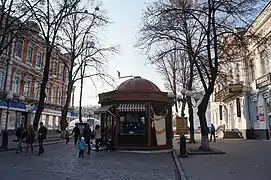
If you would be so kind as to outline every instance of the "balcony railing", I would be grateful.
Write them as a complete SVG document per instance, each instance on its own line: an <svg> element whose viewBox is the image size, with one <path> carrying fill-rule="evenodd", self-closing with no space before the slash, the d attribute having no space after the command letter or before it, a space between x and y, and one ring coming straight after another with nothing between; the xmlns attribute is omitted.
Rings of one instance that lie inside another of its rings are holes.
<svg viewBox="0 0 271 180"><path fill-rule="evenodd" d="M215 102L223 102L229 100L234 97L235 97L239 94L243 92L243 86L240 82L239 84L229 84L229 85L225 87L221 90L217 92L215 92Z"/></svg>

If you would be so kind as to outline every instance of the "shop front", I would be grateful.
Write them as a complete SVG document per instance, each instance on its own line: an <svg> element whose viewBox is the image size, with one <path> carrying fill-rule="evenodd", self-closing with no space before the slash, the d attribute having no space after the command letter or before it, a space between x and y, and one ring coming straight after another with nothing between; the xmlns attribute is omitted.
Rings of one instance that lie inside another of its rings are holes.
<svg viewBox="0 0 271 180"><path fill-rule="evenodd" d="M113 143L113 148L120 150L172 150L172 114L170 101L166 92L161 92L158 87L151 82L140 77L135 77L124 82L114 91L99 94L99 102L102 106L94 112L101 115L101 129L103 133L104 140L111 139Z"/></svg>
<svg viewBox="0 0 271 180"><path fill-rule="evenodd" d="M29 126L29 125L33 123L35 115L37 108L36 106L25 105L24 103L20 102L12 102L14 101L9 102L8 117L7 116L7 102L4 100L0 100L0 133L5 130L6 126L8 131L13 132L14 132L22 123L25 128ZM57 110L46 108L45 108L42 113L41 118L40 118L42 123L43 122L48 129L54 131L60 129L61 110ZM68 113L67 118L68 122L73 119L77 118L77 113L71 111L69 112Z"/></svg>
<svg viewBox="0 0 271 180"><path fill-rule="evenodd" d="M267 74L261 77L256 80L256 91L252 92L250 97L251 103L250 111L251 113L250 118L251 116L251 127L252 125L254 135L259 139L270 139L270 120L271 112L270 103L271 95L270 97L271 87L271 73L267 73Z"/></svg>

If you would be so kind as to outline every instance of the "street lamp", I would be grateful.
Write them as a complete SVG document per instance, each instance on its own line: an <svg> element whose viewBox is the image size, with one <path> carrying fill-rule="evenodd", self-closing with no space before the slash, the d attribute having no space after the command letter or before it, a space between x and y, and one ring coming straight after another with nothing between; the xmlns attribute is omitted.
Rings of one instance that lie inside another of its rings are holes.
<svg viewBox="0 0 271 180"><path fill-rule="evenodd" d="M181 116L181 123L182 121L181 128L182 128L180 136L180 157L187 157L186 148L186 138L184 134L184 120L185 116L184 109L182 109ZM195 106L192 104L193 107L196 107L197 105L198 100L201 98L201 94L197 92L191 91L184 88L181 91L182 96L178 96L177 100L180 104L180 102L184 103L187 97L193 97L194 101L195 99L196 104Z"/></svg>
<svg viewBox="0 0 271 180"><path fill-rule="evenodd" d="M5 129L2 136L2 148L5 148L5 150L8 146L8 129L7 131L9 116L9 112L10 100L14 99L13 98L13 96L12 92L9 92L6 97L7 107L6 116Z"/></svg>

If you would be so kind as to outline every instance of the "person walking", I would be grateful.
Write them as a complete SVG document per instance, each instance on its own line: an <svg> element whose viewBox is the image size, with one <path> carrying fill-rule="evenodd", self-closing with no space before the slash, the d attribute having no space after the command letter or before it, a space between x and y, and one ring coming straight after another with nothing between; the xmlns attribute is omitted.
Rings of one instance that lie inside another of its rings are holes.
<svg viewBox="0 0 271 180"><path fill-rule="evenodd" d="M91 146L90 146L91 132L90 126L88 124L84 127L83 132L83 136L88 147L88 152L86 153L90 154Z"/></svg>
<svg viewBox="0 0 271 180"><path fill-rule="evenodd" d="M86 145L86 141L85 143L84 137L81 137L81 138L78 143L79 157L80 159L80 157L84 158L84 152Z"/></svg>
<svg viewBox="0 0 271 180"><path fill-rule="evenodd" d="M66 144L68 144L70 138L69 137L70 135L68 129L66 129L65 136L66 140Z"/></svg>
<svg viewBox="0 0 271 180"><path fill-rule="evenodd" d="M39 155L40 155L45 152L44 151L43 143L46 138L47 133L47 129L43 124L43 122L40 122L40 127L38 131L39 148L38 156Z"/></svg>
<svg viewBox="0 0 271 180"><path fill-rule="evenodd" d="M95 140L95 144L96 150L98 153L99 149L99 148L101 141L102 138L101 135L100 125L96 125L95 128L94 132Z"/></svg>
<svg viewBox="0 0 271 180"><path fill-rule="evenodd" d="M18 142L17 148L16 150L16 154L19 154L17 153L22 152L22 144L23 140L25 137L25 130L23 126L23 124L21 124L19 128L16 130L15 134L17 138Z"/></svg>
<svg viewBox="0 0 271 180"><path fill-rule="evenodd" d="M76 124L71 134L72 136L74 133L74 145L76 146L77 145L78 139L80 136L80 130L78 126L78 124Z"/></svg>
<svg viewBox="0 0 271 180"><path fill-rule="evenodd" d="M34 129L32 125L29 125L31 126L27 129L26 134L26 143L27 145L26 150L26 154L28 153L29 147L30 145L32 155L33 153L33 145L35 137L35 134Z"/></svg>
<svg viewBox="0 0 271 180"><path fill-rule="evenodd" d="M216 142L216 135L215 134L216 130L213 124L211 124L211 130L210 135L211 133L210 138L210 142L212 142L212 136L214 138L214 142Z"/></svg>

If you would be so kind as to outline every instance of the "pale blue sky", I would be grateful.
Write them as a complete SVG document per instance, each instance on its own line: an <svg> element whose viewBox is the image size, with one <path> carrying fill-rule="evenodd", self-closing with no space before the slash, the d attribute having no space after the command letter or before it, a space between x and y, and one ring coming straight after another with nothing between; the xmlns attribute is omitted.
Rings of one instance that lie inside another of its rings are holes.
<svg viewBox="0 0 271 180"><path fill-rule="evenodd" d="M137 48L133 47L136 43L137 39L136 38L140 26L142 10L146 7L146 3L153 1L151 0L103 0L102 8L106 10L110 19L114 22L109 26L104 34L104 44L109 45L120 45L120 53L109 60L108 65L108 73L116 78L115 87L122 82L127 79L117 79L117 71L120 71L122 76L127 75L136 75L146 79L150 80L158 86L161 90L165 90L164 83L162 78L150 65L146 65L146 56L139 55L139 51ZM104 92L108 91L113 90L113 88L100 82L96 82L97 89L93 86L90 80L87 80L84 87L83 96L83 100L82 105L94 105L98 104L98 94ZM78 84L76 88L75 99L75 105L79 105L79 91L80 87Z"/></svg>

